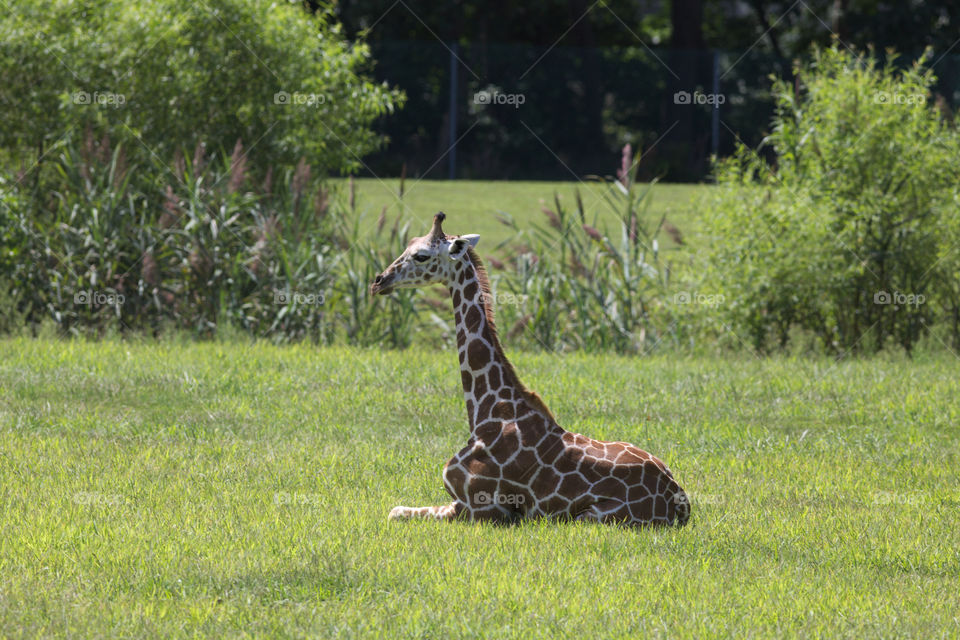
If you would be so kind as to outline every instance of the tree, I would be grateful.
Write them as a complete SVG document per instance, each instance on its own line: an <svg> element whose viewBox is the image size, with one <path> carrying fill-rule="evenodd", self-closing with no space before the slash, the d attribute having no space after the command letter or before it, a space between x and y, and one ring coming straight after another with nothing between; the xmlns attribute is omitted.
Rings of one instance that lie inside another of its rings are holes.
<svg viewBox="0 0 960 640"><path fill-rule="evenodd" d="M71 137L78 138L88 129L125 143L126 152L149 161L158 157L168 162L179 150L190 153L201 142L211 151L232 149L238 139L255 152L248 157L248 168L261 172L275 165L293 166L302 158L322 171L348 171L360 166L360 158L382 145L382 138L371 129L375 119L401 105L403 95L362 75L371 67L367 45L347 42L331 13L311 14L295 3L260 0L213 0L198 4L185 0L163 0L134 4L116 0L70 0L51 4L34 0L17 2L0 19L0 143L8 162L28 166L43 158L51 145Z"/></svg>

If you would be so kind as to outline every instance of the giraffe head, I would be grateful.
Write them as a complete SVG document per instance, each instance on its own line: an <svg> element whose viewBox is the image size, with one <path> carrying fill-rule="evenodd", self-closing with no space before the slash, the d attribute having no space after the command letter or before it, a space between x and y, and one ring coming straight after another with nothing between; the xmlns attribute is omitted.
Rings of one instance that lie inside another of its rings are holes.
<svg viewBox="0 0 960 640"><path fill-rule="evenodd" d="M403 288L413 288L435 283L450 283L456 271L456 265L467 259L468 249L477 245L480 236L473 234L458 236L447 236L442 230L441 226L446 216L441 211L435 215L431 231L425 236L412 239L403 253L382 273L376 277L370 288L371 295L387 294L396 289Z"/></svg>

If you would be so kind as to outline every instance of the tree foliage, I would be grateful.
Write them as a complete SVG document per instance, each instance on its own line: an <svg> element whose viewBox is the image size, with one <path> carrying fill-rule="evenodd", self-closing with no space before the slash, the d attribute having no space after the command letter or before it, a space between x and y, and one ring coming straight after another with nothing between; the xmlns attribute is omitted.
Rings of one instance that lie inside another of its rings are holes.
<svg viewBox="0 0 960 640"><path fill-rule="evenodd" d="M759 349L786 344L795 326L812 332L831 350L880 349L892 341L909 350L936 320L956 314L956 231L958 136L930 99L934 76L925 69L925 57L906 69L878 65L873 56L854 54L838 45L816 52L810 62L796 69L801 85L778 81L773 84L777 107L774 129L767 141L778 157L775 169L743 146L734 157L717 165L718 189L704 211L712 238L710 283L727 299L725 322Z"/></svg>
<svg viewBox="0 0 960 640"><path fill-rule="evenodd" d="M363 77L370 64L368 48L362 43L348 44L330 13L311 14L294 2L267 2L263 0L212 0L198 4L187 0L156 0L140 4L114 0L61 0L52 3L24 0L10 5L0 19L0 144L7 159L28 168L45 157L52 146L68 139L78 140L87 128L125 143L126 152L145 159L155 155L169 161L181 149L192 150L198 142L229 150L238 139L257 151L250 169L261 170L276 164L294 166L301 158L325 171L345 171L360 167L361 158L383 142L370 128L375 119L401 104L402 95Z"/></svg>

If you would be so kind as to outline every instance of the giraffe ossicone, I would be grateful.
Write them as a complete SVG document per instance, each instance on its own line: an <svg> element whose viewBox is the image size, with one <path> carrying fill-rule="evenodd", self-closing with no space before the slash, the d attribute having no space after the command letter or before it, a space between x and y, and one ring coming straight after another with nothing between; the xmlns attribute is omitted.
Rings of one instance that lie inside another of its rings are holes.
<svg viewBox="0 0 960 640"><path fill-rule="evenodd" d="M474 249L480 238L475 235L449 236L442 229L445 213L435 215L432 230L425 236L412 239L404 252L370 284L371 295L439 283L450 290L456 324L459 361L470 432L468 444L448 461L443 470L444 486L454 500L446 505L422 507L396 507L388 514L390 519L429 518L448 520L458 518L507 522L526 517L548 517L640 525L683 525L691 515L688 497L663 461L627 442L600 442L562 429L539 395L524 386L504 354L494 325L489 284L486 272Z"/></svg>

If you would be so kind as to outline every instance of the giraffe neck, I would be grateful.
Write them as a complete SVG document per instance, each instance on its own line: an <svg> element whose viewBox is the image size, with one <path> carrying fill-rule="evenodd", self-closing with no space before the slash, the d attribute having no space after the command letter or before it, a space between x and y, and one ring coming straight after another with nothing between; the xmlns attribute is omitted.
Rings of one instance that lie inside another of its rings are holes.
<svg viewBox="0 0 960 640"><path fill-rule="evenodd" d="M471 433L490 416L495 405L501 401L513 401L520 398L524 390L513 369L503 352L492 323L491 297L474 264L474 259L471 254L468 259L458 263L450 288L456 324L458 350L462 382Z"/></svg>

